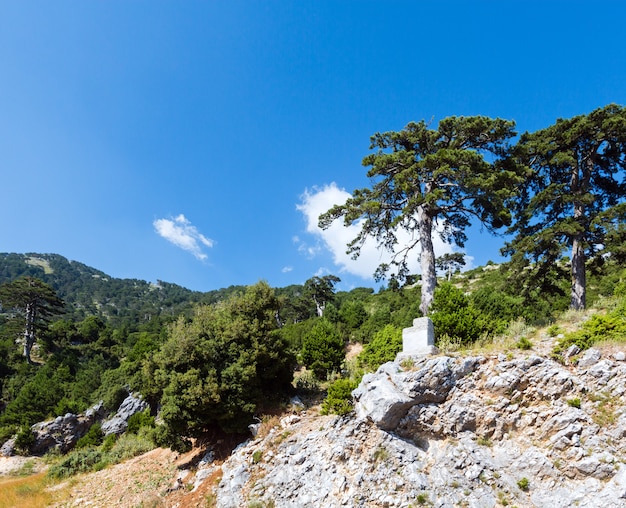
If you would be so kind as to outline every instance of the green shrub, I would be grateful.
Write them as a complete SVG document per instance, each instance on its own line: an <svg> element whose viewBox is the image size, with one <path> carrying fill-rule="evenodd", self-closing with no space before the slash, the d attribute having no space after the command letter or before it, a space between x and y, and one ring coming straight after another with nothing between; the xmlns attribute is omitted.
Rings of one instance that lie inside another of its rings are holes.
<svg viewBox="0 0 626 508"><path fill-rule="evenodd" d="M76 444L76 448L83 448L91 446L93 447L98 446L102 443L103 439L103 434L101 430L101 425L99 422L95 422L89 429L86 434L79 439Z"/></svg>
<svg viewBox="0 0 626 508"><path fill-rule="evenodd" d="M89 447L74 450L62 458L60 462L50 467L47 474L52 478L66 478L79 473L92 471L96 465L103 460L103 453L95 447Z"/></svg>
<svg viewBox="0 0 626 508"><path fill-rule="evenodd" d="M326 379L329 373L340 370L343 361L345 357L344 346L343 340L332 323L322 317L314 326L311 330L304 338L301 353L302 361L306 367L312 371L318 379Z"/></svg>
<svg viewBox="0 0 626 508"><path fill-rule="evenodd" d="M137 434L141 428L154 428L155 424L155 419L150 413L150 409L146 408L145 410L134 414L128 419L127 424L128 425L126 431L129 433Z"/></svg>
<svg viewBox="0 0 626 508"><path fill-rule="evenodd" d="M533 343L526 337L523 336L517 341L516 346L518 349L527 350L531 349L533 347Z"/></svg>
<svg viewBox="0 0 626 508"><path fill-rule="evenodd" d="M563 332L562 328L559 325L553 324L546 330L547 335L550 337L556 337Z"/></svg>
<svg viewBox="0 0 626 508"><path fill-rule="evenodd" d="M394 360L396 356L402 349L402 330L393 325L388 324L381 330L375 333L372 339L365 345L363 350L358 357L358 361L360 365L374 371L382 364Z"/></svg>
<svg viewBox="0 0 626 508"><path fill-rule="evenodd" d="M444 335L453 340L457 340L464 345L473 343L483 335L488 335L494 332L493 324L474 306L469 298L459 289L449 283L443 283L435 292L433 301L431 318L435 327L436 338Z"/></svg>
<svg viewBox="0 0 626 508"><path fill-rule="evenodd" d="M147 452L155 448L155 443L147 436L139 434L138 435L126 433L118 437L110 451L106 454L106 458L109 463L117 463Z"/></svg>
<svg viewBox="0 0 626 508"><path fill-rule="evenodd" d="M523 491L525 492L529 490L529 487L530 483L528 479L529 478L523 477L517 483L518 487Z"/></svg>
<svg viewBox="0 0 626 508"><path fill-rule="evenodd" d="M15 444L15 448L19 453L24 454L28 454L30 447L34 444L35 440L34 434L29 426L24 426L19 429L16 437Z"/></svg>
<svg viewBox="0 0 626 508"><path fill-rule="evenodd" d="M300 391L298 392L311 393L318 392L320 389L320 384L319 380L315 377L313 373L308 371L303 371L295 376L294 382L296 390Z"/></svg>
<svg viewBox="0 0 626 508"><path fill-rule="evenodd" d="M198 306L192 319L183 316L170 327L169 336L159 352L143 361L141 391L148 400L160 402L163 421L167 428L163 434L168 440L176 436L191 437L199 436L216 426L227 432L245 432L260 404L275 401L292 389L294 358L278 328L276 317L279 301L267 283L261 282L247 288L245 292L213 305Z"/></svg>
<svg viewBox="0 0 626 508"><path fill-rule="evenodd" d="M112 433L112 434L107 435L103 440L101 446L101 451L105 453L110 451L113 447L116 441L118 436L117 435Z"/></svg>
<svg viewBox="0 0 626 508"><path fill-rule="evenodd" d="M573 398L567 400L567 404L571 407L578 408L579 410L581 406L581 402L580 398Z"/></svg>
<svg viewBox="0 0 626 508"><path fill-rule="evenodd" d="M594 314L586 321L582 325L580 329L574 332L566 334L563 338L558 341L554 349L554 353L559 354L567 349L572 345L577 345L582 351L591 347L597 342L614 340L617 341L626 341L626 304L622 303L613 311L604 315L598 314Z"/></svg>
<svg viewBox="0 0 626 508"><path fill-rule="evenodd" d="M358 381L345 378L340 378L333 382L328 388L328 393L326 399L322 402L321 414L334 414L343 415L348 413L353 409L352 400L352 392L358 385Z"/></svg>

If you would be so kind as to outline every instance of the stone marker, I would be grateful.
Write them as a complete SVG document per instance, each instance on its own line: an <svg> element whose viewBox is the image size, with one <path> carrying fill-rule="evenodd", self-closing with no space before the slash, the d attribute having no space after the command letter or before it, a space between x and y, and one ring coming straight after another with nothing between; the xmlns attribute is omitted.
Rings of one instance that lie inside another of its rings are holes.
<svg viewBox="0 0 626 508"><path fill-rule="evenodd" d="M407 357L433 354L437 354L439 350L435 347L434 326L432 320L427 317L413 319L413 327L403 329L402 335L403 345L403 351L397 355L401 358Z"/></svg>

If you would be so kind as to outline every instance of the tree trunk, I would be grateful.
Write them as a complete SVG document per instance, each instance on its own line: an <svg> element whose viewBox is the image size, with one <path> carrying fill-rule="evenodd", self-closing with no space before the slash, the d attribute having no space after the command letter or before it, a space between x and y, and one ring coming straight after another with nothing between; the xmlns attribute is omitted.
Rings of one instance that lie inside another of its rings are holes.
<svg viewBox="0 0 626 508"><path fill-rule="evenodd" d="M571 275L571 299L570 308L574 310L583 310L586 306L586 258L584 246L584 232L577 232L572 238ZM591 173L593 170L593 161L591 155L579 165L582 170L582 177L579 177L579 166L575 165L570 184L572 192L576 195L582 195L588 190ZM574 201L574 217L575 221L579 222L584 220L585 208L584 204L576 198Z"/></svg>
<svg viewBox="0 0 626 508"><path fill-rule="evenodd" d="M433 220L426 211L423 206L419 206L417 214L418 228L420 239L421 251L420 256L421 278L421 300L420 309L423 315L427 316L433 301L435 286L436 288L436 275L434 250L432 238Z"/></svg>
<svg viewBox="0 0 626 508"><path fill-rule="evenodd" d="M586 279L585 256L582 239L582 235L577 235L573 240L571 266L571 301L570 308L576 310L581 310L585 308L586 304Z"/></svg>
<svg viewBox="0 0 626 508"><path fill-rule="evenodd" d="M34 305L30 303L27 303L25 311L26 317L26 323L24 335L24 344L23 355L26 359L29 364L32 363L31 356L31 351L35 341L35 326L36 310Z"/></svg>

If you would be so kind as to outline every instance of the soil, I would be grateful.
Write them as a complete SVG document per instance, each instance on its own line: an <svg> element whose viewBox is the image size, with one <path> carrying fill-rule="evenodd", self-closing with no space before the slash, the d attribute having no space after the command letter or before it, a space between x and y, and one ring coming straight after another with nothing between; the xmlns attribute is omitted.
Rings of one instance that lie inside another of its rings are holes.
<svg viewBox="0 0 626 508"><path fill-rule="evenodd" d="M211 506L207 499L216 483L209 480L202 483L196 491L188 491L187 482L193 478L192 465L203 456L204 449L196 449L182 456L168 449L159 448L137 457L97 472L81 475L53 487L55 489L69 488L70 497L66 501L56 504L53 508L96 507L117 507L121 508L144 507L175 507L182 508Z"/></svg>

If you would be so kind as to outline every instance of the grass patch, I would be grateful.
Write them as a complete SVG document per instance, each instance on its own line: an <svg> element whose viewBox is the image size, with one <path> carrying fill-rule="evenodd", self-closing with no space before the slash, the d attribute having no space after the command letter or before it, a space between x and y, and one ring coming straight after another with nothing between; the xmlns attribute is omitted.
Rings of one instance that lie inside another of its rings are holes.
<svg viewBox="0 0 626 508"><path fill-rule="evenodd" d="M567 400L567 404L571 407L578 408L579 410L581 406L581 402L580 398L573 398Z"/></svg>
<svg viewBox="0 0 626 508"><path fill-rule="evenodd" d="M50 487L58 483L51 479L43 472L26 477L16 478L11 478L0 480L0 508L39 508L66 499L69 495L69 487L60 489L51 490Z"/></svg>
<svg viewBox="0 0 626 508"><path fill-rule="evenodd" d="M615 401L613 397L605 393L601 393L597 394L591 394L588 398L597 404L594 412L592 415L593 422L602 427L614 424L617 420L617 416L615 406Z"/></svg>

